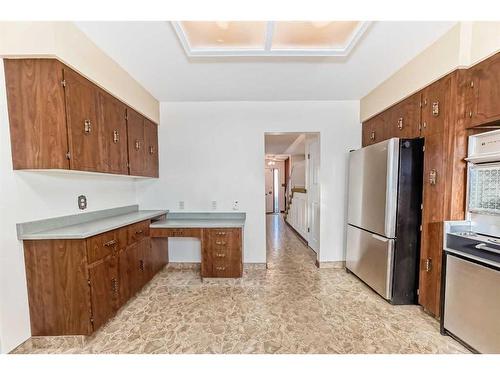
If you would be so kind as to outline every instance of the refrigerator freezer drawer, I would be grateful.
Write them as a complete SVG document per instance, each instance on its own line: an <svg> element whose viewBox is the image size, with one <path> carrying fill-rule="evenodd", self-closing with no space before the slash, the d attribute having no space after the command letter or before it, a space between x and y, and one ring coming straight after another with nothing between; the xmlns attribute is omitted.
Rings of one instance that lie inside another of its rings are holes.
<svg viewBox="0 0 500 375"><path fill-rule="evenodd" d="M348 213L348 223L386 237L392 238L396 237L396 222L397 200L399 153L399 139L393 138L349 153Z"/></svg>
<svg viewBox="0 0 500 375"><path fill-rule="evenodd" d="M481 353L500 353L500 270L493 269L447 254L446 263L446 277L444 311L444 328Z"/></svg>
<svg viewBox="0 0 500 375"><path fill-rule="evenodd" d="M390 300L392 296L392 273L394 245L395 241L366 231L350 225L348 225L347 234L346 263L346 267L383 297Z"/></svg>

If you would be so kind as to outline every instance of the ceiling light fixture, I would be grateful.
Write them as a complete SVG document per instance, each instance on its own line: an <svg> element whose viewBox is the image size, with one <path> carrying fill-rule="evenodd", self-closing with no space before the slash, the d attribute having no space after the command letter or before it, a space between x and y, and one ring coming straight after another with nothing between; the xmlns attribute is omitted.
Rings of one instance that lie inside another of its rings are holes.
<svg viewBox="0 0 500 375"><path fill-rule="evenodd" d="M311 24L316 28L322 28L326 26L327 26L333 22L331 21L312 21Z"/></svg>

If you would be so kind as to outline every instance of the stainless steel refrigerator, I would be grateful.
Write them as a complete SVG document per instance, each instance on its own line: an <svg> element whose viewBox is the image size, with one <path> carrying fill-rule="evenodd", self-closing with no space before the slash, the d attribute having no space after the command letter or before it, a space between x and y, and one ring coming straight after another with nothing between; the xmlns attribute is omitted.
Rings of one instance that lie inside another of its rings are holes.
<svg viewBox="0 0 500 375"><path fill-rule="evenodd" d="M403 139L394 138L351 152L349 156L347 235L346 248L346 269L353 273L384 298L394 304L413 304L417 302L422 192L423 158L423 139Z"/></svg>

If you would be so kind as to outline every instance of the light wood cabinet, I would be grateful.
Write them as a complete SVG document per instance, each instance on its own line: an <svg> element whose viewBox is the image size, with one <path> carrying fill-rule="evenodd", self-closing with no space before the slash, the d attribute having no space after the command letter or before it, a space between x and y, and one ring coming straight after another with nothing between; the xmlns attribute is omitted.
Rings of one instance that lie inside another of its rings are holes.
<svg viewBox="0 0 500 375"><path fill-rule="evenodd" d="M157 125L132 109L81 75L55 59L4 59L12 151L13 169L61 169L153 177L158 177L158 148Z"/></svg>
<svg viewBox="0 0 500 375"><path fill-rule="evenodd" d="M168 260L165 247L152 249L149 228L150 220L130 225L130 226L107 232L82 240L38 240L24 241L24 248L28 290L32 335L89 335L105 323L159 271L165 266Z"/></svg>

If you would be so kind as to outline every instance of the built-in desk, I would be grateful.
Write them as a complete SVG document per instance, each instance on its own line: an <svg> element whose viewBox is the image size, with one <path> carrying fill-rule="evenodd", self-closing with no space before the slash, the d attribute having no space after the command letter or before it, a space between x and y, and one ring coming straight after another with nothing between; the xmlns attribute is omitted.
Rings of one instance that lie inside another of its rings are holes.
<svg viewBox="0 0 500 375"><path fill-rule="evenodd" d="M151 223L150 230L153 248L164 248L168 246L167 241L169 237L188 237L199 238L201 242L201 277L241 277L243 268L242 257L242 250L243 230L246 214L239 212L169 212L164 219Z"/></svg>

